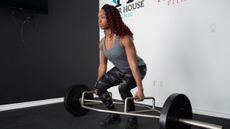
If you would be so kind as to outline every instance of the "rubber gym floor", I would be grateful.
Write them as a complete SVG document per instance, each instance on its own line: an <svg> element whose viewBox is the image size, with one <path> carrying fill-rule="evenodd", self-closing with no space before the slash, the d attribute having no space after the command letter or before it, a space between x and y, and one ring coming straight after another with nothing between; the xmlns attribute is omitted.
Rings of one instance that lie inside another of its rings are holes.
<svg viewBox="0 0 230 129"><path fill-rule="evenodd" d="M100 126L99 123L106 115L106 113L101 113L93 111L87 112L89 113L85 115L80 117L76 117L72 115L65 110L64 105L63 103L59 103L55 104L52 104L43 106L33 107L21 109L6 111L0 112L0 128L3 129L123 129L125 125L127 116L121 116L122 120L122 122L121 123L103 127ZM194 115L194 119L218 124L223 125L225 129L230 129L230 120L228 119L223 119L212 117L198 115ZM139 129L159 129L159 120L155 119L139 117L138 119L139 121ZM198 129L200 128L194 127L191 128L194 129Z"/></svg>

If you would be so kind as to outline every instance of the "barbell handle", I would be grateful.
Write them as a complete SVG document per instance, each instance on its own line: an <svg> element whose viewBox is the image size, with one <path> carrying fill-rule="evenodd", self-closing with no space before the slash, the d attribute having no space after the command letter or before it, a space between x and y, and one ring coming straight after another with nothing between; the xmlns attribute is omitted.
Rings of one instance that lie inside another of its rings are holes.
<svg viewBox="0 0 230 129"><path fill-rule="evenodd" d="M203 122L195 120L181 118L180 117L178 121L183 123L186 124L195 126L204 128L209 129L223 129L223 126L209 123L205 122Z"/></svg>
<svg viewBox="0 0 230 129"><path fill-rule="evenodd" d="M128 97L125 99L124 108L124 112L127 112L127 104L128 100L133 100L138 98L136 97ZM152 109L155 109L155 98L153 97L144 97L144 100L148 99L152 99L152 104L153 102L152 106Z"/></svg>

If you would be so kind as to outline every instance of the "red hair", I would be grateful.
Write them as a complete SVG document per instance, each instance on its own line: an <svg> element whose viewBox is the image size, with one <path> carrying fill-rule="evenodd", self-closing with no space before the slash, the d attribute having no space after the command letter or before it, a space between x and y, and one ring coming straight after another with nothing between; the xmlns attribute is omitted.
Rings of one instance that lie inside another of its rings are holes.
<svg viewBox="0 0 230 129"><path fill-rule="evenodd" d="M128 35L132 37L133 39L133 34L129 28L130 27L126 26L122 19L120 14L117 8L111 5L105 4L102 8L105 12L106 18L108 25L112 32L119 36L124 36Z"/></svg>

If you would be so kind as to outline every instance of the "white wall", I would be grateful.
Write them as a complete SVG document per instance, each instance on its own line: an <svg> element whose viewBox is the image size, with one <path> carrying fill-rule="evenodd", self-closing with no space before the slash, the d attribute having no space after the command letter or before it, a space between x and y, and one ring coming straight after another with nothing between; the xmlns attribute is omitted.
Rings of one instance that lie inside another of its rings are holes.
<svg viewBox="0 0 230 129"><path fill-rule="evenodd" d="M230 0L190 0L175 2L178 0L175 0L174 5L172 0L158 2L157 0L134 0L134 3L141 1L143 1L144 6L135 10L130 11L131 16L125 18L125 13L121 13L124 21L134 33L134 41L137 49L138 55L144 59L148 67L148 72L146 77L143 81L145 92L145 96L153 96L156 98L157 106L162 106L168 96L174 92L185 93L190 99L194 113L226 118L230 118L230 97L229 93L230 89L230 34L230 14ZM112 88L113 96L116 99L120 99L117 88ZM100 0L100 7L106 3L114 5L113 0ZM128 6L125 0L121 0L122 7ZM100 30L100 37L104 36L103 32ZM112 67L111 63L109 67Z"/></svg>

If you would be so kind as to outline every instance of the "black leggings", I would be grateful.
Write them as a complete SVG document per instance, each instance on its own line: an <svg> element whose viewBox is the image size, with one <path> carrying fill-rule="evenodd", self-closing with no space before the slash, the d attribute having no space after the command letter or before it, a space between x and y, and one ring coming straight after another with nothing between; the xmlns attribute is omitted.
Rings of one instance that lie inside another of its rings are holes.
<svg viewBox="0 0 230 129"><path fill-rule="evenodd" d="M118 87L120 95L123 101L128 97L132 97L133 96L131 92L130 93L131 89L132 89L136 87L136 83L131 71L131 70L128 71L124 73L119 70L118 68L114 67L106 73L105 76L96 83L95 87L97 94L99 97L109 110L113 110L114 108L113 101L112 103L112 98L108 92L107 89L114 86L119 85L119 87ZM139 66L139 70L141 75L141 79L143 79L146 74L146 65L142 66ZM127 110L130 111L134 111L135 109L134 103L133 100L129 100L127 106Z"/></svg>

